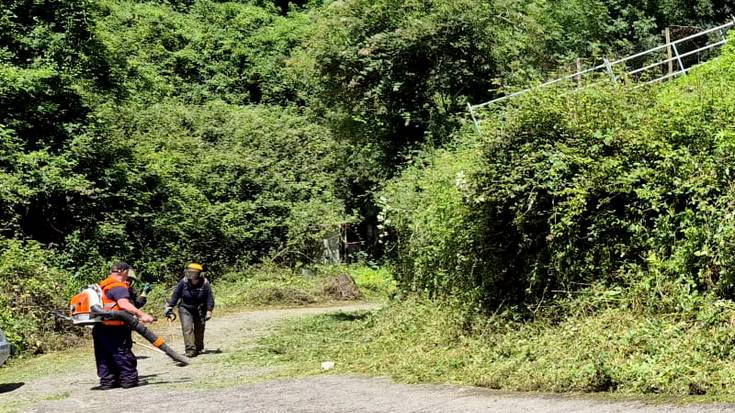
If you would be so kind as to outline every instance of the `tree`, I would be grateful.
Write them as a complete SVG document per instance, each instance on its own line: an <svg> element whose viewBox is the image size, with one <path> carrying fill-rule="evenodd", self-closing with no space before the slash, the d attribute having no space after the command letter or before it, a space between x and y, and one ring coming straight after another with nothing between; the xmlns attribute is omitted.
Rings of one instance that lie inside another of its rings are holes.
<svg viewBox="0 0 735 413"><path fill-rule="evenodd" d="M74 220L83 199L90 195L89 182L75 170L75 161L72 153L75 139L81 136L89 121L90 106L99 96L112 95L117 91L116 64L98 38L95 27L97 12L96 3L91 1L51 1L9 0L3 2L0 15L0 128L3 146L9 149L0 160L4 207L0 212L5 225L0 230L7 235L21 234L46 242L59 242Z"/></svg>

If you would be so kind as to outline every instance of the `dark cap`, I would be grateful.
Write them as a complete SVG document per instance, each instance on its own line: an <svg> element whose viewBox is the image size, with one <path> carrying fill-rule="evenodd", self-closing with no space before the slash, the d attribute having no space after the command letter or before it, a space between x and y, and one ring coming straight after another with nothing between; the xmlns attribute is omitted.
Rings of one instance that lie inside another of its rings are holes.
<svg viewBox="0 0 735 413"><path fill-rule="evenodd" d="M131 269L131 267L128 263L120 262L113 265L112 264L111 271L112 273L121 272L123 272Z"/></svg>

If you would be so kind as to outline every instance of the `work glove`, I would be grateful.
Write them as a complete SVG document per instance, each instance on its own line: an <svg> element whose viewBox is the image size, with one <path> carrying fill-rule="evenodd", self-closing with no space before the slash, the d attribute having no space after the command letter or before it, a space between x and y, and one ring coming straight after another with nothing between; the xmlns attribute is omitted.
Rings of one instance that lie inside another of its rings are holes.
<svg viewBox="0 0 735 413"><path fill-rule="evenodd" d="M164 316L167 318L171 319L175 317L173 311L173 307L169 306L166 306L164 312Z"/></svg>
<svg viewBox="0 0 735 413"><path fill-rule="evenodd" d="M210 320L212 317L212 311L207 311L204 319L206 321Z"/></svg>
<svg viewBox="0 0 735 413"><path fill-rule="evenodd" d="M147 294L151 292L153 288L153 285L149 283L145 283L142 289L142 294Z"/></svg>

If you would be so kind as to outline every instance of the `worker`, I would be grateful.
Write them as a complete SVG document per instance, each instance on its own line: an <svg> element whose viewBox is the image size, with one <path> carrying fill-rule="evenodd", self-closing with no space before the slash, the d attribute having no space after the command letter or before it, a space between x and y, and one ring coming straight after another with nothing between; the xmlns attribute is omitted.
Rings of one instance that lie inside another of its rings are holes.
<svg viewBox="0 0 735 413"><path fill-rule="evenodd" d="M175 288L164 312L165 316L169 318L173 317L173 308L179 303L179 314L185 346L186 357L195 357L204 351L204 340L205 322L211 319L214 306L214 299L210 282L204 277L202 265L195 263L191 263L184 269L184 275Z"/></svg>
<svg viewBox="0 0 735 413"><path fill-rule="evenodd" d="M116 320L104 320L94 325L92 333L97 371L101 383L95 389L104 390L118 387L127 388L136 387L139 383L136 358L132 351L132 330L124 321ZM99 283L102 293L102 303L105 310L112 311L124 310L139 318L142 323L152 323L154 318L138 309L132 301L132 292L127 278L133 269L126 263L116 263L111 268L109 276Z"/></svg>

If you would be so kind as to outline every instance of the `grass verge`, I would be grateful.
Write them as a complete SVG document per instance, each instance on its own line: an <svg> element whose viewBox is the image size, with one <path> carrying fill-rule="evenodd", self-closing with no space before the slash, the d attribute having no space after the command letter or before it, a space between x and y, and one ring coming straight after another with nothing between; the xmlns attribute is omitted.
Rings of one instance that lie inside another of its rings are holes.
<svg viewBox="0 0 735 413"><path fill-rule="evenodd" d="M515 320L511 314L481 316L462 310L455 304L433 302L414 297L373 312L325 315L286 323L272 335L261 340L259 350L249 356L259 359L259 364L278 366L284 375L321 374L320 363L327 360L336 362L335 372L389 376L399 381L411 383L448 383L517 391L571 392L598 393L626 398L643 396L655 400L678 401L735 401L735 331L728 322L733 305L713 300L697 310L697 316L685 317L680 314L648 314L620 307L613 307L557 319L538 317L532 321Z"/></svg>
<svg viewBox="0 0 735 413"><path fill-rule="evenodd" d="M343 274L350 275L354 280L362 295L362 299L375 301L384 299L395 292L396 287L390 271L384 268L375 269L362 265L327 265L296 269L284 268L273 265L264 264L241 272L232 272L225 274L219 282L213 284L218 305L237 308L256 308L328 304L338 300L327 291L326 286L331 278Z"/></svg>

